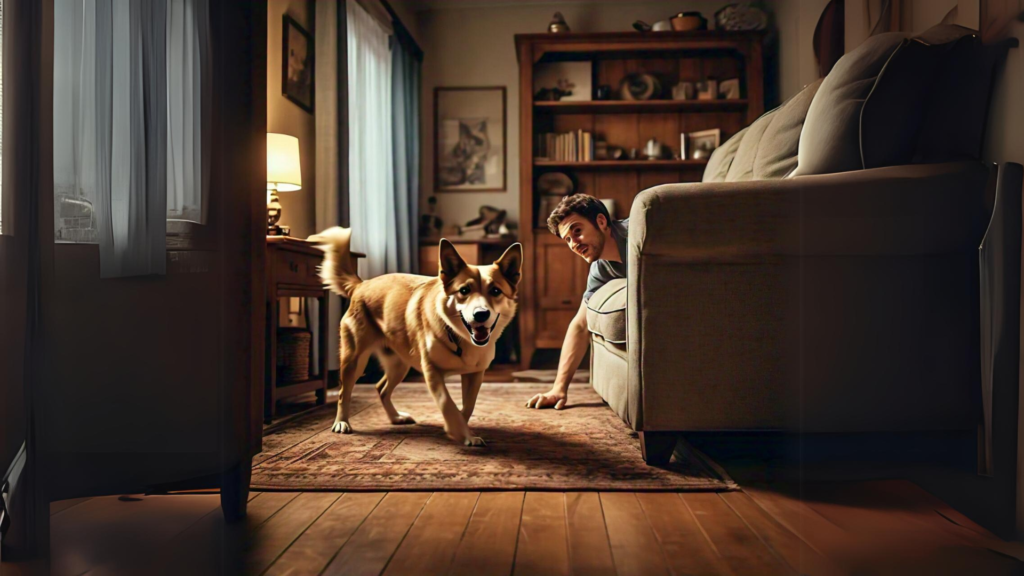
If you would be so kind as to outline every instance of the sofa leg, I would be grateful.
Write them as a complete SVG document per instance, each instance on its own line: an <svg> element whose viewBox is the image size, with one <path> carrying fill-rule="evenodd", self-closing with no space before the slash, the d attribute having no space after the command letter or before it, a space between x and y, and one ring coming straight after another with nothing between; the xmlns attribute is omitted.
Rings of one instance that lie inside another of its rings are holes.
<svg viewBox="0 0 1024 576"><path fill-rule="evenodd" d="M649 465L659 466L668 464L672 455L678 439L677 433L669 432L640 431L639 435L642 451L644 461Z"/></svg>

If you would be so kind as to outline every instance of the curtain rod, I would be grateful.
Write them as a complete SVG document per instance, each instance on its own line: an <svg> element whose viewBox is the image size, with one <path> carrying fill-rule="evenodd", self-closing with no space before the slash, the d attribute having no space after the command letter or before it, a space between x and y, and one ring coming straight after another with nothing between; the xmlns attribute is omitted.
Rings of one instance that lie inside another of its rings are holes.
<svg viewBox="0 0 1024 576"><path fill-rule="evenodd" d="M414 38L393 8L387 0L379 0L383 7L388 13L394 26L396 39L407 48L418 61L423 62L424 52Z"/></svg>

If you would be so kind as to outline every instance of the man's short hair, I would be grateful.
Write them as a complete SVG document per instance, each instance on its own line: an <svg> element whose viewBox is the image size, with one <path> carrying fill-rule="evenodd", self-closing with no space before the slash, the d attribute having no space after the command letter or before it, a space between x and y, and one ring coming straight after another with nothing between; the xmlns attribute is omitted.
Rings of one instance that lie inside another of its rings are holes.
<svg viewBox="0 0 1024 576"><path fill-rule="evenodd" d="M564 197L550 215L547 220L548 229L555 235L561 238L558 228L562 222L572 214L577 214L589 220L594 226L598 226L597 215L603 215L610 224L611 218L604 203L592 196L585 194L579 193Z"/></svg>

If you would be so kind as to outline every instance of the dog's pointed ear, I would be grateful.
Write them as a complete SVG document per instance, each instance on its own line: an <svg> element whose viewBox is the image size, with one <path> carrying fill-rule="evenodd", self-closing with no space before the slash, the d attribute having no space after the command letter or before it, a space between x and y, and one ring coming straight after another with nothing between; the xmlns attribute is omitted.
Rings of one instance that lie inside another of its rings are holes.
<svg viewBox="0 0 1024 576"><path fill-rule="evenodd" d="M459 254L452 243L446 239L442 238L439 244L439 277L446 284L452 280L466 267L466 263Z"/></svg>
<svg viewBox="0 0 1024 576"><path fill-rule="evenodd" d="M505 278L513 287L517 286L521 276L521 271L523 259L523 252L522 245L517 242L508 248L494 264L499 270Z"/></svg>

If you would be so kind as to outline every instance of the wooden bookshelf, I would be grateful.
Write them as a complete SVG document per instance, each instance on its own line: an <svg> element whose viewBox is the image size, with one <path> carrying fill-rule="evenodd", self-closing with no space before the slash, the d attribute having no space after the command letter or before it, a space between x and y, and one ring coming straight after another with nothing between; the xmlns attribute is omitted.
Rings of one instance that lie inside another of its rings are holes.
<svg viewBox="0 0 1024 576"><path fill-rule="evenodd" d="M627 218L634 197L643 190L660 184L700 181L708 159L679 159L680 134L719 128L723 142L764 113L763 32L702 32L522 34L515 37L519 66L520 146L520 227L526 257L518 309L523 365L528 365L536 348L560 348L567 326L579 308L588 270L586 262L565 248L565 242L547 232L534 183L542 173L564 172L577 184L575 190L615 201L615 218ZM645 72L658 77L664 91L660 98L642 101L606 100L564 101L535 101L534 76L540 66L567 61L590 61L592 87L610 85L613 98L617 98L619 85L627 74ZM596 160L584 162L557 161L539 156L537 148L543 133L557 134L585 131L609 145L642 153L647 140L654 138L671 149L677 160ZM695 82L710 79L740 78L741 99L668 100L672 86L681 81Z"/></svg>
<svg viewBox="0 0 1024 576"><path fill-rule="evenodd" d="M692 112L745 110L748 105L747 99L721 99L717 100L668 100L622 101L611 100L601 101L543 101L534 103L534 110L538 113L593 114L650 113Z"/></svg>
<svg viewBox="0 0 1024 576"><path fill-rule="evenodd" d="M534 166L540 168L575 170L675 170L695 168L703 170L707 163L707 159L694 159L682 160L678 159L668 160L599 160L583 162L562 162L538 159L534 161Z"/></svg>

